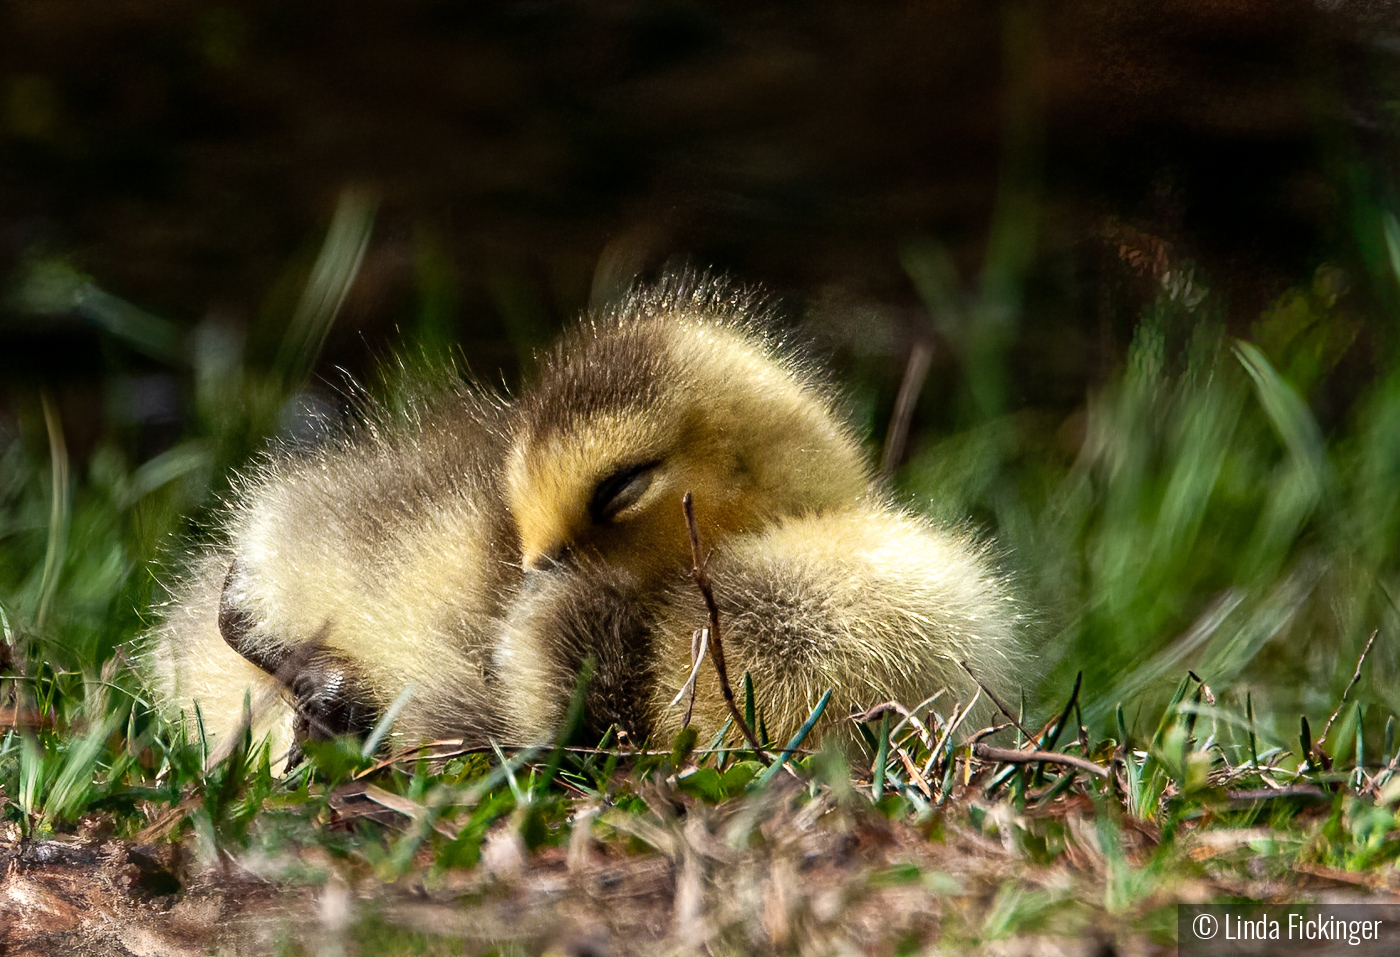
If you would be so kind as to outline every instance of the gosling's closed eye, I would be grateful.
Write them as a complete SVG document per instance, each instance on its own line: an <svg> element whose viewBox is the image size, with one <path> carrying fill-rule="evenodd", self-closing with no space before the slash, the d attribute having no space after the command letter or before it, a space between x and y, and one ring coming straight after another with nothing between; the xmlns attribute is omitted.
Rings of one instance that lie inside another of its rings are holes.
<svg viewBox="0 0 1400 957"><path fill-rule="evenodd" d="M603 524L609 521L624 509L637 502L651 484L658 462L650 461L619 469L598 483L592 496L589 507L590 518L596 524Z"/></svg>

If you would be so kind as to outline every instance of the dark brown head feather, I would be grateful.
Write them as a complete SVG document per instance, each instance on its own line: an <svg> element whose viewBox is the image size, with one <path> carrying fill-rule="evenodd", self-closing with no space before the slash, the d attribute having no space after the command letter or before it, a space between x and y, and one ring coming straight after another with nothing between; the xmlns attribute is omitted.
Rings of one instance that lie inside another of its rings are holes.
<svg viewBox="0 0 1400 957"><path fill-rule="evenodd" d="M567 333L540 361L541 375L522 397L519 413L524 434L541 441L556 433L567 432L609 413L648 409L660 396L689 380L689 371L678 364L668 348L667 322L681 316L744 332L776 346L770 333L771 312L755 292L720 278L688 270L669 275L657 284L636 287L618 303L592 316Z"/></svg>

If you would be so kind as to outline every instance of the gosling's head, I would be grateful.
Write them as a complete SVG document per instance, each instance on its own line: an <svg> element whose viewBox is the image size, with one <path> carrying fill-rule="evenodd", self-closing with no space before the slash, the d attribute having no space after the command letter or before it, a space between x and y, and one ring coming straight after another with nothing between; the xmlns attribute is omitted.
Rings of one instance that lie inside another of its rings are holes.
<svg viewBox="0 0 1400 957"><path fill-rule="evenodd" d="M870 481L861 448L834 408L830 393L813 373L762 330L763 316L752 296L710 279L681 277L632 295L613 311L580 325L543 361L539 380L521 396L519 426L506 468L506 495L519 533L522 563L527 572L566 566L582 555L633 575L642 584L689 565L689 541L681 507L682 495L692 492L697 522L707 547L733 532L756 530L784 516L813 513L852 502L866 492Z"/></svg>

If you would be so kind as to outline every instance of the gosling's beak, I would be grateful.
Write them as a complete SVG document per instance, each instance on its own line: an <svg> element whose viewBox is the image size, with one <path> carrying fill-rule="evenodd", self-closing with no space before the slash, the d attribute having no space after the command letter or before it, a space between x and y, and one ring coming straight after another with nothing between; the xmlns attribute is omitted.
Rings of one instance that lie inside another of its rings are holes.
<svg viewBox="0 0 1400 957"><path fill-rule="evenodd" d="M552 549L525 555L522 563L524 570L528 573L560 571L571 563L573 554L572 548L566 544L560 544Z"/></svg>

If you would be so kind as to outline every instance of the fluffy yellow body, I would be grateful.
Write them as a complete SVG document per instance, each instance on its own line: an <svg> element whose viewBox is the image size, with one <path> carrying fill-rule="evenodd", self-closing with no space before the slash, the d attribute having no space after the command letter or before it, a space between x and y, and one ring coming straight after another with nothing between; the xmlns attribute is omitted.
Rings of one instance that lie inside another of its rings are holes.
<svg viewBox="0 0 1400 957"><path fill-rule="evenodd" d="M283 749L293 741L294 711L276 692L293 689L309 663L328 694L347 694L368 723L409 687L412 706L404 710L396 727L405 740L432 737L438 730L490 731L485 679L492 648L492 624L519 579L514 534L503 508L497 476L506 441L503 407L466 389L433 396L406 416L373 415L352 431L309 453L276 455L247 474L228 509L224 541L202 554L172 590L173 598L147 652L153 685L170 710L192 716L197 701L205 731L216 739L241 726L246 696L257 705L274 692L272 706L255 709L259 727ZM231 645L229 616L240 619L238 652ZM289 672L274 679L278 663L287 663Z"/></svg>
<svg viewBox="0 0 1400 957"><path fill-rule="evenodd" d="M345 724L344 701L376 715L411 684L413 691L394 728L403 743L449 736L536 743L556 733L585 662L592 662L585 735L616 724L634 737L666 738L679 729L688 700L671 705L691 670L692 635L708 621L701 597L688 576L692 557L680 499L692 493L733 675L751 672L772 734L795 729L827 687L836 689L832 717L892 697L912 703L945 686L965 699L972 685L957 662L966 661L988 682L1003 686L1016 672L1016 608L983 548L964 530L939 527L894 508L871 480L860 444L844 423L821 376L769 336L752 300L722 284L683 277L642 292L568 334L515 402L495 404L465 390L427 404L411 421L372 423L310 457L276 459L252 475L230 510L227 541L198 561L157 634L151 659L163 698L179 709L200 701L206 727L217 735L237 726L246 689L268 689L267 671L310 643L322 657L300 688L287 676L305 732L306 701L331 702L322 712ZM701 668L694 713L701 730L717 729L727 716L709 669ZM298 724L286 705L266 721L285 740Z"/></svg>
<svg viewBox="0 0 1400 957"><path fill-rule="evenodd" d="M731 534L710 551L708 570L717 604L731 682L748 671L768 730L778 740L795 731L828 688L835 692L820 733L836 729L840 717L892 698L912 706L942 688L965 705L977 691L964 662L984 681L1005 691L1023 662L1016 649L1017 607L989 562L986 549L964 530L942 528L892 508L868 502L837 510L783 519L763 530ZM545 739L564 718L580 660L592 657L597 672L588 690L589 732L597 734L612 723L666 742L680 729L691 698L681 693L691 672L695 632L709 623L702 595L685 572L678 570L663 584L638 593L630 577L604 565L592 565L530 583L512 607L497 652L509 726L528 739ZM716 732L730 716L707 662L698 671L691 722L703 736ZM839 733L844 743L855 742L853 728Z"/></svg>

